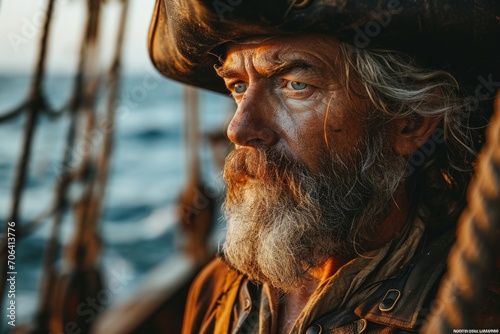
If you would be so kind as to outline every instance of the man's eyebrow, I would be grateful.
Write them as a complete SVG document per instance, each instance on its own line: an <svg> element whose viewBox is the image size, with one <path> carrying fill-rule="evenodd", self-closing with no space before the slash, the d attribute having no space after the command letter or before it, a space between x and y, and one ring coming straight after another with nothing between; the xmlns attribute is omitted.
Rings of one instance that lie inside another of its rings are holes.
<svg viewBox="0 0 500 334"><path fill-rule="evenodd" d="M266 76L269 77L278 75L282 75L297 69L302 69L306 70L314 68L314 66L310 63L304 60L300 60L299 59L295 60L285 61L274 66L266 72Z"/></svg>
<svg viewBox="0 0 500 334"><path fill-rule="evenodd" d="M222 65L214 65L214 68L218 76L222 77L223 78L233 78L238 76L238 71L229 67L226 66Z"/></svg>
<svg viewBox="0 0 500 334"><path fill-rule="evenodd" d="M312 64L304 60L299 59L293 60L285 61L278 63L273 66L265 71L264 76L271 77L277 75L282 75L297 69L311 69L315 67ZM239 71L223 64L224 65L214 65L214 69L219 76L223 78L233 78L239 76Z"/></svg>

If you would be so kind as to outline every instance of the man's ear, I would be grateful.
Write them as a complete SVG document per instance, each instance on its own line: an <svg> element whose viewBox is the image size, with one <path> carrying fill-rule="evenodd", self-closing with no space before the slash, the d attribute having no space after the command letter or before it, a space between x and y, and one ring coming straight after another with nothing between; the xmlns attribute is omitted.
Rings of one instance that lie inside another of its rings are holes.
<svg viewBox="0 0 500 334"><path fill-rule="evenodd" d="M441 120L442 116L432 116L426 117L422 116L418 116L410 119L397 119L393 121L393 148L396 153L401 156L408 156L422 146L433 132Z"/></svg>

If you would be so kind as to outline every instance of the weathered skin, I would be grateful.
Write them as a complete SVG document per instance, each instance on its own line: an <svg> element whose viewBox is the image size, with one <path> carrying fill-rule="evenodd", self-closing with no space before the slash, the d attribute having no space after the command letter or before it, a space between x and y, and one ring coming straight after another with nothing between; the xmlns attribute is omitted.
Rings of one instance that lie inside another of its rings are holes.
<svg viewBox="0 0 500 334"><path fill-rule="evenodd" d="M348 155L353 147L358 147L364 131L366 114L369 110L369 105L358 96L352 96L350 100L336 61L332 55L338 54L338 45L330 38L323 36L311 36L307 38L301 37L280 37L268 38L257 44L236 44L230 48L227 59L219 70L238 106L228 129L228 138L238 146L251 146L274 145L277 149L290 152L313 170L317 170L319 156L317 151L326 150L332 145L341 156ZM291 85L296 82L305 84L305 88L298 90ZM245 92L239 93L235 91L235 85L247 87ZM287 66L283 72L276 68ZM290 68L285 64L292 64Z"/></svg>
<svg viewBox="0 0 500 334"><path fill-rule="evenodd" d="M367 116L372 112L368 99L359 94L351 94L345 83L345 72L339 65L339 44L334 37L316 35L301 35L297 36L279 36L246 40L229 46L224 64L216 70L223 78L238 106L227 131L229 139L238 147L258 148L268 146L291 154L315 172L321 169L320 150L333 150L341 156L348 156L358 149L363 150L364 129L367 123ZM283 310L279 328L286 334L317 285L333 274L349 259L332 258L314 271L313 276L317 279L308 282L304 287L291 291L280 305ZM430 118L417 125L405 120L394 120L389 128L389 144L397 154L407 155L422 145L433 131L439 120ZM406 218L408 207L408 195L402 186L396 195L390 215L381 222L378 235L368 242L367 249L374 249L391 239L401 228Z"/></svg>

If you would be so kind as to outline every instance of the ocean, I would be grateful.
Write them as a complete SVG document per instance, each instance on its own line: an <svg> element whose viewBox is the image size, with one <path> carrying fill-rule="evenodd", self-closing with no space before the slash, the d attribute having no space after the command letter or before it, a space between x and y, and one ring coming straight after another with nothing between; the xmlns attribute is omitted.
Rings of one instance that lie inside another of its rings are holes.
<svg viewBox="0 0 500 334"><path fill-rule="evenodd" d="M180 234L174 208L175 201L187 179L187 167L184 137L183 86L158 76L151 68L151 72L124 75L120 94L132 96L126 110L117 117L117 124L113 134L115 139L108 185L100 229L103 245L99 268L105 277L109 277L115 272L126 271L132 279L123 291L113 296L115 302L131 296L151 270L177 253ZM31 221L49 208L54 199L54 190L63 154L69 121L69 116L65 114L56 118L50 118L45 115L40 115L35 135L32 156L19 219L16 223L18 227ZM47 218L33 232L16 243L16 325L32 322L41 288L41 263L53 220ZM25 119L23 115L0 124L0 224L4 227L11 204L12 185L20 153ZM221 131L231 112L232 104L227 97L206 92L199 92L200 130L203 134ZM30 76L21 74L0 75L0 114L16 106L27 97L31 81ZM72 91L73 77L69 75L51 75L45 80L45 92L51 104L57 110L67 101ZM219 166L215 163L212 152L207 140L203 140L200 151L203 179L217 192L219 200L224 196ZM62 228L61 245L63 250L74 236L75 219L67 212ZM216 246L224 223L219 218L212 242ZM82 191L76 186L70 190L70 197L77 198ZM60 253L57 265L64 269L64 253ZM5 325L5 316L2 311L4 332L9 332ZM99 103L97 109L103 109L105 105ZM3 308L8 300L4 295Z"/></svg>

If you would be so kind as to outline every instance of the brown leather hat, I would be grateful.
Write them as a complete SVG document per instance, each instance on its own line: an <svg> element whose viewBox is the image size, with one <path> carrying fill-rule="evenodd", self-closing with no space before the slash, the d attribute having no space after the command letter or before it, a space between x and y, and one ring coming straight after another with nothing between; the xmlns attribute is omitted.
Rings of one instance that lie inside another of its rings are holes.
<svg viewBox="0 0 500 334"><path fill-rule="evenodd" d="M486 78L490 76L494 82L500 81L500 0L157 0L149 32L149 54L157 69L167 77L181 82L221 93L228 93L222 81L215 73L213 66L223 54L221 46L228 42L256 35L285 34L312 32L331 35L362 48L382 48L398 50L414 56L427 66L447 70L456 75L461 81L475 87L479 76Z"/></svg>

